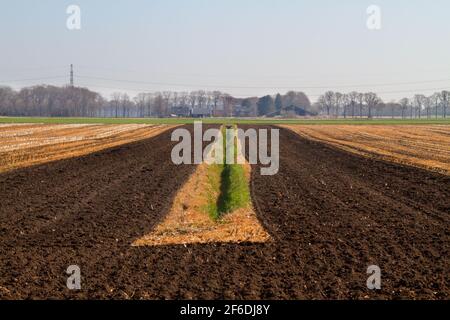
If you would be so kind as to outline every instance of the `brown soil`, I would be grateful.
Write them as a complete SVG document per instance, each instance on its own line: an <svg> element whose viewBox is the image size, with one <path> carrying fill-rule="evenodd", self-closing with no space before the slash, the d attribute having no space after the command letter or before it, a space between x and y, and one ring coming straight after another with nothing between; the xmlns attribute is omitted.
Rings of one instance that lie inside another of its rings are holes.
<svg viewBox="0 0 450 320"><path fill-rule="evenodd" d="M90 125L86 124L74 125L73 124L65 125L24 124L20 125L0 125L0 172L63 159L80 156L86 154L143 139L149 138L161 133L169 129L174 126L159 125L155 126L151 125L138 125L134 124L126 125Z"/></svg>
<svg viewBox="0 0 450 320"><path fill-rule="evenodd" d="M280 173L274 176L260 176L258 165L252 169L252 194L258 218L274 240L264 244L215 244L145 247L131 247L134 241L153 230L167 215L178 189L185 184L195 169L194 165L175 167L170 161L171 144L168 132L153 138L79 157L3 173L0 178L0 298L145 299L237 299L348 299L385 298L449 299L450 177L420 169L366 158L302 138L288 130L280 130ZM366 289L367 267L373 263L382 268L382 290L377 293ZM82 290L77 293L66 288L66 268L73 264L80 265L82 274Z"/></svg>
<svg viewBox="0 0 450 320"><path fill-rule="evenodd" d="M328 143L348 151L362 155L390 161L398 163L411 165L440 172L446 174L450 174L450 126L446 125L412 126L378 126L364 125L360 126L348 125L337 125L329 126L325 125L311 126L303 126L289 125L284 127L310 139Z"/></svg>

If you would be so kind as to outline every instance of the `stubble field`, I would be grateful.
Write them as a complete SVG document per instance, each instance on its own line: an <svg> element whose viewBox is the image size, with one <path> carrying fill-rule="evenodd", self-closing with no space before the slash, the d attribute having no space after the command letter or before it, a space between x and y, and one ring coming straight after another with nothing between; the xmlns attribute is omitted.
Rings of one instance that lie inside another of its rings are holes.
<svg viewBox="0 0 450 320"><path fill-rule="evenodd" d="M304 137L318 141L328 143L347 151L369 157L410 165L441 172L445 174L450 174L450 125L416 126L404 125L406 126L377 126L363 125L359 126L343 125L332 126L332 127L320 125L316 126L288 126L283 127L290 129Z"/></svg>
<svg viewBox="0 0 450 320"><path fill-rule="evenodd" d="M155 136L174 126L167 125L141 125L137 124L115 125L81 124L56 125L46 124L0 124L0 172L62 159L79 156L123 144Z"/></svg>

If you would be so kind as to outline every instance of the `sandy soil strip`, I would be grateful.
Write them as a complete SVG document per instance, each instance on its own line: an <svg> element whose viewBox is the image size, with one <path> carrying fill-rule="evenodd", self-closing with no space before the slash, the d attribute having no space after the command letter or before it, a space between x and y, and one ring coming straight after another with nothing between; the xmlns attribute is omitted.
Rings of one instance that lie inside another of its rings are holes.
<svg viewBox="0 0 450 320"><path fill-rule="evenodd" d="M310 139L331 144L347 151L370 157L380 158L388 161L405 164L440 172L446 174L450 174L450 126L446 125L414 126L372 126L368 125L356 126L347 125L325 126L320 125L314 126L287 125L282 126Z"/></svg>
<svg viewBox="0 0 450 320"><path fill-rule="evenodd" d="M148 246L169 245L192 244L223 243L263 243L269 241L270 237L258 221L256 214L252 206L234 211L225 215L222 219L217 222L210 218L206 212L205 207L212 192L208 183L208 168L206 163L198 166L196 171L178 193L175 199L171 210L163 222L159 224L153 232L135 241L134 246ZM251 167L246 165L246 175L249 180Z"/></svg>
<svg viewBox="0 0 450 320"><path fill-rule="evenodd" d="M5 125L0 127L0 172L3 172L15 169L29 166L83 155L105 149L143 139L150 138L174 127L167 125L141 125L137 124L115 125L79 124L57 125L28 124L30 125Z"/></svg>

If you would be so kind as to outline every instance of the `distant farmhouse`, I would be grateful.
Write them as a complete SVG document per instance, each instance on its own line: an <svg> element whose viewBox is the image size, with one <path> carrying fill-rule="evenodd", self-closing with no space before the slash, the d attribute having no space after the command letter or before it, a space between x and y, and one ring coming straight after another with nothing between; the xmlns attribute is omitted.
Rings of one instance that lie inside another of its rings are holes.
<svg viewBox="0 0 450 320"><path fill-rule="evenodd" d="M279 112L278 112L280 116L284 117L288 117L303 116L301 117L310 116L314 116L317 114L307 110L304 107L291 105L292 106L283 107L281 111Z"/></svg>
<svg viewBox="0 0 450 320"><path fill-rule="evenodd" d="M213 109L209 107L196 107L191 110L191 117L194 118L209 118L213 116Z"/></svg>
<svg viewBox="0 0 450 320"><path fill-rule="evenodd" d="M179 107L172 107L170 112L171 116L171 117L188 118L188 117L195 118L208 118L213 117L213 108L211 107L193 107L195 108L178 106Z"/></svg>
<svg viewBox="0 0 450 320"><path fill-rule="evenodd" d="M188 107L180 106L176 106L171 108L171 117L175 117L186 118L191 116L191 109Z"/></svg>

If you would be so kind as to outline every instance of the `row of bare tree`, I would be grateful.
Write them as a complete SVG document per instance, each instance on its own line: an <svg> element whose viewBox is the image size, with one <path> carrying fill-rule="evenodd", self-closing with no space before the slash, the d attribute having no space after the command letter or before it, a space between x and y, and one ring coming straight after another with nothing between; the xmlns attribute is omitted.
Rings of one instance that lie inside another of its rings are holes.
<svg viewBox="0 0 450 320"><path fill-rule="evenodd" d="M140 93L133 99L138 117L167 116L173 112L174 108L183 109L192 109L196 108L200 109L209 108L212 110L223 110L224 115L228 116L232 116L233 112L233 104L235 99L231 96L225 93L218 91L208 91L198 90L200 91L184 92L167 91L152 93ZM116 107L122 95L119 92L112 95L111 101Z"/></svg>
<svg viewBox="0 0 450 320"><path fill-rule="evenodd" d="M394 101L386 103L375 93L371 92L366 93L352 92L345 94L338 92L328 91L320 96L316 104L321 112L329 117L353 117L365 117L369 118L380 117L422 118L423 117L429 118L433 117L447 117L450 100L450 91L445 91L437 92L430 96L418 94L411 98L404 98L397 102Z"/></svg>
<svg viewBox="0 0 450 320"><path fill-rule="evenodd" d="M131 99L127 93L113 93L110 100L104 99L99 93L93 92L85 88L71 87L61 87L41 85L27 88L16 91L8 87L0 87L0 116L7 116L78 117L93 117L97 116L104 117L162 117L170 115L173 107L186 108L205 108L209 106L217 109L220 104L226 115L232 116L234 99L230 95L216 91L210 92L204 91L182 92L172 92L168 91L155 93L141 93Z"/></svg>
<svg viewBox="0 0 450 320"><path fill-rule="evenodd" d="M64 117L87 116L95 116L97 112L106 102L99 94L84 88L70 87L66 87L62 88L53 86L35 86L37 87L24 88L17 92L8 87L0 87L0 115L5 116L40 116L44 117L57 116Z"/></svg>
<svg viewBox="0 0 450 320"><path fill-rule="evenodd" d="M374 92L365 93L353 92L346 94L338 92L326 91L313 106L306 95L301 92L289 92L284 95L257 97L252 97L241 99L219 91L206 91L178 92L168 91L153 93L140 93L132 99L126 93L114 93L109 100L104 99L100 94L84 88L74 87L61 87L41 85L27 88L16 91L8 87L0 87L0 116L85 117L167 117L174 113L179 114L188 114L187 110L200 109L210 109L212 115L228 117L235 116L262 116L285 115L291 112L302 115L312 115L321 114L330 117L400 117L404 118L409 117L414 118L446 117L449 105L450 95L449 91L438 92L430 96L416 95L412 99L404 98L397 102L384 103Z"/></svg>

